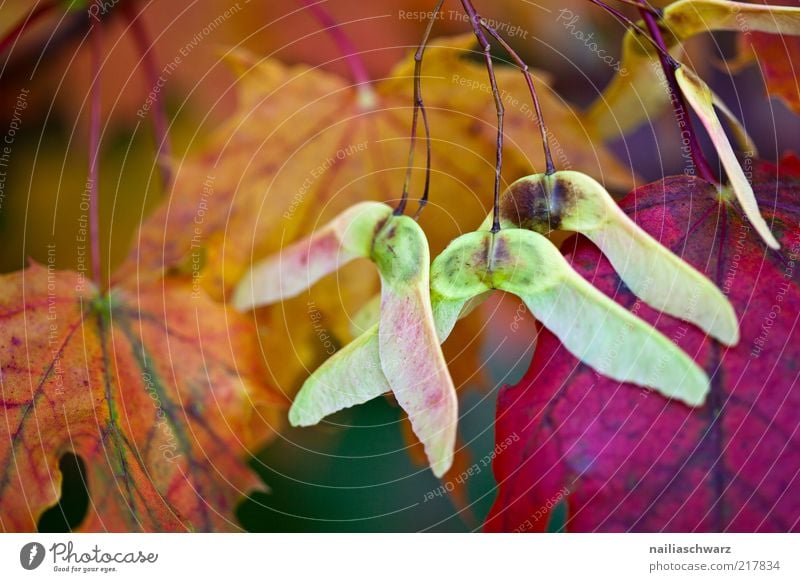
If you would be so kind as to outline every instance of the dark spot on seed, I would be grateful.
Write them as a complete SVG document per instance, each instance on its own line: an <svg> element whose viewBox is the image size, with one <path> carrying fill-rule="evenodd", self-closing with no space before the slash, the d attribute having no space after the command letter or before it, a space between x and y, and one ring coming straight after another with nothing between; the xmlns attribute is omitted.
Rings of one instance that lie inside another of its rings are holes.
<svg viewBox="0 0 800 582"><path fill-rule="evenodd" d="M519 228L529 229L544 234L559 228L564 217L574 209L579 195L567 180L557 176L550 178L539 176L520 180L511 185L501 201L501 216Z"/></svg>
<svg viewBox="0 0 800 582"><path fill-rule="evenodd" d="M509 253L507 243L505 239L501 237L496 237L495 242L494 251L494 255L493 259L496 261L504 261L509 259Z"/></svg>
<svg viewBox="0 0 800 582"><path fill-rule="evenodd" d="M377 222L374 228L373 241L381 231L386 223L388 219L389 218L387 218L377 221Z"/></svg>

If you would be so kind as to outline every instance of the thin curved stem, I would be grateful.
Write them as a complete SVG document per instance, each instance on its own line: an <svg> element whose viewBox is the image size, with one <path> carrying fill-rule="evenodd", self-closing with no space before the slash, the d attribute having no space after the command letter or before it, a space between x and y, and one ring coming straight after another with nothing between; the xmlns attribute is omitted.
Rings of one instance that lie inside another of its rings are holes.
<svg viewBox="0 0 800 582"><path fill-rule="evenodd" d="M619 11L602 0L588 0L592 3L606 11L623 25L635 31L652 45L663 59L665 59L674 69L678 64L669 52L664 43L660 44L635 22L623 13ZM653 18L657 18L660 12L648 6L637 4L633 2L625 2L631 5L635 6L642 11L650 14Z"/></svg>
<svg viewBox="0 0 800 582"><path fill-rule="evenodd" d="M90 26L91 60L91 69L94 74L91 87L90 120L89 146L90 151L88 184L89 188L89 217L92 271L93 281L97 289L101 290L100 230L99 222L98 179L98 167L100 144L101 106L101 70L102 48L101 25L94 24Z"/></svg>
<svg viewBox="0 0 800 582"><path fill-rule="evenodd" d="M162 180L162 185L166 191L171 181L171 169L169 163L172 149L168 128L169 124L165 106L161 92L157 92L153 101L153 128L155 133L157 156L157 162ZM144 74L149 87L154 87L159 79L159 72L154 53L152 44L143 22L131 3L125 3L122 8L130 24L133 38L138 50L141 54Z"/></svg>
<svg viewBox="0 0 800 582"><path fill-rule="evenodd" d="M680 65L674 60L667 60L661 53L660 58L663 71L667 79L672 97L671 100L676 118L680 120L685 118L687 137L689 143L692 159L698 175L705 180L714 183L718 181L707 160L698 141L694 127L685 98L678 84L675 71ZM656 18L653 14L646 10L640 9L641 14L654 41L666 51L666 46Z"/></svg>
<svg viewBox="0 0 800 582"><path fill-rule="evenodd" d="M494 28L490 26L485 19L481 19L481 24L493 38L495 38L509 54L522 71L529 89L537 118L537 123L541 134L546 166L546 174L549 175L555 173L555 167L552 156L549 143L548 132L541 109L539 101L528 66L522 59Z"/></svg>
<svg viewBox="0 0 800 582"><path fill-rule="evenodd" d="M422 97L421 88L421 73L424 54L435 22L444 0L438 0L427 26L422 40L415 53L413 109L411 134L407 168L401 198L395 210L395 215L404 214L407 203L414 161L418 119L421 112L426 138L426 169L425 182L423 194L419 201L419 207L415 215L415 219L419 216L427 203L429 196L432 151L430 131L427 113Z"/></svg>
<svg viewBox="0 0 800 582"><path fill-rule="evenodd" d="M504 121L504 108L497 84L491 54L491 45L483 31L481 23L482 19L473 6L471 0L460 0L468 16L475 35L482 48L497 112L497 141L493 212L492 233L500 231L500 218L499 214L501 175L502 169L504 133L503 129Z"/></svg>

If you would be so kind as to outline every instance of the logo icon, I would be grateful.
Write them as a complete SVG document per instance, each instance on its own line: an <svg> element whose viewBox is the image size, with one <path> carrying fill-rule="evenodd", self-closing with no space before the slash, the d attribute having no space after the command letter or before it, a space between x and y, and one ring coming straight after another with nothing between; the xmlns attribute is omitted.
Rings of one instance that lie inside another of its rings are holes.
<svg viewBox="0 0 800 582"><path fill-rule="evenodd" d="M20 562L23 568L27 570L33 570L40 566L45 557L45 549L43 545L37 542L30 542L23 546L20 552Z"/></svg>

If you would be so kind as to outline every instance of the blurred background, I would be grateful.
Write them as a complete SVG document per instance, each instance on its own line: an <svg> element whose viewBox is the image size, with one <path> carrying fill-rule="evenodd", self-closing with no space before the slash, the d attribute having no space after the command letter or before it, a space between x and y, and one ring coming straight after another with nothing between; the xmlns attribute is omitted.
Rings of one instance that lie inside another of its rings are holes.
<svg viewBox="0 0 800 582"><path fill-rule="evenodd" d="M174 157L199 151L214 128L235 110L234 76L219 56L224 49L235 45L291 63L318 65L344 76L350 75L330 37L299 0L111 0L92 2L5 0L0 5L0 131L13 130L13 143L0 187L0 268L4 273L22 268L29 258L45 262L49 243L67 249L75 246L74 228L88 168L88 88L92 80L86 27L93 17L103 25L101 201L102 244L111 269L127 254L132 234L162 196L151 115L139 115L152 86L143 65L142 45L164 78L160 94L165 102ZM242 526L253 531L466 531L478 527L493 501L494 479L487 465L454 493L431 495L441 484L409 455L398 408L385 399L340 413L320 427L286 430L262 452L255 467L271 491L246 500L239 509ZM476 6L487 17L504 24L510 44L533 66L551 73L557 93L581 109L589 105L614 72L562 27L540 17L542 7L570 10L613 59L620 59L621 25L585 0L535 3L526 0L476 1ZM742 120L767 160L800 145L798 118L778 100L767 100L759 69L750 66L732 78L719 64L737 56L737 40L731 32L693 39L687 46L696 68ZM371 78L380 79L418 44L426 23L412 14L432 10L433 0L330 0L322 4L361 53ZM612 146L647 181L681 171L682 161L677 129L671 111ZM493 448L494 389L478 389L463 394L461 436L473 461L484 458ZM528 339L504 351L488 340L482 349L490 375L512 382L526 370L533 334L530 321L524 323ZM42 520L42 530L60 530L79 519L86 502L74 459L65 458L62 465L68 476L62 507ZM468 23L453 14L461 10L457 0L446 0L445 17L436 21L434 36L468 32ZM77 255L59 252L58 268L77 268ZM145 38L138 37L130 26L131 16L142 19ZM514 319L513 306L498 311L495 317Z"/></svg>

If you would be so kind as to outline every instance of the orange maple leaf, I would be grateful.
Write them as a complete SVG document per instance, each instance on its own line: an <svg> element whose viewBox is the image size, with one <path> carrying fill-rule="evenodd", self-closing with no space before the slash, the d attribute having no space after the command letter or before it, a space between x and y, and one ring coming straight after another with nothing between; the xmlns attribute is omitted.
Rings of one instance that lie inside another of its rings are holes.
<svg viewBox="0 0 800 582"><path fill-rule="evenodd" d="M88 513L80 528L87 531L237 530L233 511L239 499L261 484L246 464L251 448L264 441L284 415L281 397L266 384L253 323L209 299L187 280L171 278L134 286L118 286L102 296L78 273L34 265L25 270L0 277L0 392L2 411L0 449L0 531L32 531L43 512L58 502L61 490L60 457L70 452L85 461L90 502Z"/></svg>

